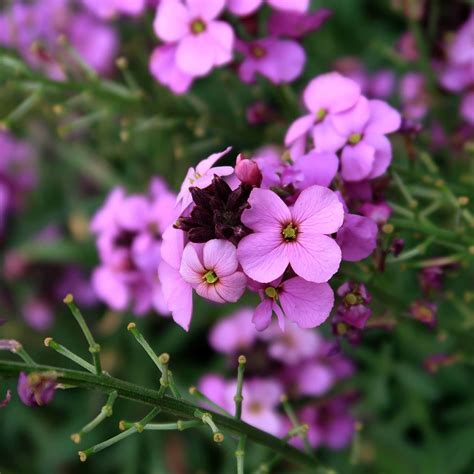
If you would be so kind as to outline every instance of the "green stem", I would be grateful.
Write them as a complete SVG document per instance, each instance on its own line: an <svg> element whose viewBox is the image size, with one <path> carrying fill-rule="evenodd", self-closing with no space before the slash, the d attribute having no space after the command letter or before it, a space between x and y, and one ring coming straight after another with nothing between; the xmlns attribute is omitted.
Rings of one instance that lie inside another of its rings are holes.
<svg viewBox="0 0 474 474"><path fill-rule="evenodd" d="M0 377L17 378L20 372L42 372L53 371L57 373L58 382L108 393L116 389L119 397L150 405L180 419L191 420L195 419L196 406L184 400L178 400L167 396L160 398L157 391L111 377L105 377L79 371L49 366L28 364L2 360L0 364ZM210 412L214 421L224 430L235 436L246 435L248 439L281 454L284 458L295 463L311 467L315 467L315 461L309 456L279 439L242 421L216 413Z"/></svg>
<svg viewBox="0 0 474 474"><path fill-rule="evenodd" d="M237 474L244 474L245 449L246 441L246 436L240 436L239 440L238 447L235 453L237 464Z"/></svg>
<svg viewBox="0 0 474 474"><path fill-rule="evenodd" d="M179 419L177 422L171 423L149 423L144 426L144 430L157 431L169 431L174 430L183 431L187 429L198 427L202 427L202 422L195 420L184 421ZM121 421L120 426L124 429L128 429L132 427L135 423L131 422Z"/></svg>
<svg viewBox="0 0 474 474"><path fill-rule="evenodd" d="M298 429L301 425L295 412L290 404L285 394L281 398L282 405L285 412L290 420L292 424L294 429ZM298 434L303 442L306 451L309 456L312 456L312 449L309 443L307 435L307 430L298 430Z"/></svg>
<svg viewBox="0 0 474 474"><path fill-rule="evenodd" d="M45 346L50 348L54 350L58 353L65 357L92 373L95 373L96 371L94 366L62 345L58 343L51 338L46 338L44 342Z"/></svg>
<svg viewBox="0 0 474 474"><path fill-rule="evenodd" d="M157 367L163 374L164 370L164 366L159 357L136 327L134 322L128 324L127 328L129 332L131 332L137 341L143 348L154 363Z"/></svg>
<svg viewBox="0 0 474 474"><path fill-rule="evenodd" d="M72 313L81 329L89 345L89 351L91 352L96 372L97 375L101 375L102 371L100 357L100 345L96 343L88 326L87 325L83 316L79 309L74 302L73 294L69 294L64 298L64 302L68 307L71 313Z"/></svg>
<svg viewBox="0 0 474 474"><path fill-rule="evenodd" d="M37 366L37 364L31 357L23 347L21 344L14 352L17 355L26 363L35 366Z"/></svg>
<svg viewBox="0 0 474 474"><path fill-rule="evenodd" d="M245 356L241 355L238 359L238 370L237 383L236 394L234 398L235 404L235 418L239 420L241 419L243 398L242 393L246 360Z"/></svg>

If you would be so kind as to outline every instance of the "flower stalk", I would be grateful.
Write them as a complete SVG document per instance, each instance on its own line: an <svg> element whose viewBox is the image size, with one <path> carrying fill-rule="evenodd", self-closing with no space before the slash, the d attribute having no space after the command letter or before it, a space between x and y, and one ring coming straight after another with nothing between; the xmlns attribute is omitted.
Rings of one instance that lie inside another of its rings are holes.
<svg viewBox="0 0 474 474"><path fill-rule="evenodd" d="M44 341L45 346L54 350L58 353L62 355L88 371L92 373L96 373L96 370L94 366L79 356L75 354L64 346L60 344L55 341L51 337L47 337Z"/></svg>

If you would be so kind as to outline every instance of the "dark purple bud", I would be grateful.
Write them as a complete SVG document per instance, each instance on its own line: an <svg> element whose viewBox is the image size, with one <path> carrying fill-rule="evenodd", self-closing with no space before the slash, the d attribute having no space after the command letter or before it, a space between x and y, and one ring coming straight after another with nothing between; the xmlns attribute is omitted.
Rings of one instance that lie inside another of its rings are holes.
<svg viewBox="0 0 474 474"><path fill-rule="evenodd" d="M428 294L432 291L438 292L442 290L443 284L443 268L440 266L430 266L422 269L419 275L420 284L424 293Z"/></svg>
<svg viewBox="0 0 474 474"><path fill-rule="evenodd" d="M49 373L32 373L28 375L22 371L19 376L17 389L20 399L24 404L32 407L43 406L51 402L54 397L57 384L56 381L56 375Z"/></svg>
<svg viewBox="0 0 474 474"><path fill-rule="evenodd" d="M7 390L6 395L4 400L0 402L0 409L3 408L5 408L9 403L11 399L11 391L9 390Z"/></svg>
<svg viewBox="0 0 474 474"><path fill-rule="evenodd" d="M422 126L421 123L408 119L404 118L406 119L403 119L400 127L398 131L398 133L406 135L415 136L419 134L422 130Z"/></svg>
<svg viewBox="0 0 474 474"><path fill-rule="evenodd" d="M394 238L391 244L390 249L390 250L395 257L397 257L403 250L405 245L405 241L403 239L399 238Z"/></svg>
<svg viewBox="0 0 474 474"><path fill-rule="evenodd" d="M437 305L433 303L419 300L412 302L410 308L410 312L413 317L430 328L436 327L437 321Z"/></svg>
<svg viewBox="0 0 474 474"><path fill-rule="evenodd" d="M253 186L259 187L262 181L262 174L256 162L243 156L242 154L239 154L236 160L235 173L237 177L242 183L247 184Z"/></svg>
<svg viewBox="0 0 474 474"><path fill-rule="evenodd" d="M0 326L4 325L7 321L6 319L2 318L0 318Z"/></svg>

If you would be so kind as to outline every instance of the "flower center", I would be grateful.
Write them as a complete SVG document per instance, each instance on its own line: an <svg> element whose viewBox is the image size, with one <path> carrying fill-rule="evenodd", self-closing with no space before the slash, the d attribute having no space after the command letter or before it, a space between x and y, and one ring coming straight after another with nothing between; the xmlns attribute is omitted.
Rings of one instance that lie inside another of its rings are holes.
<svg viewBox="0 0 474 474"><path fill-rule="evenodd" d="M319 122L323 121L327 114L327 110L326 110L322 108L316 113L316 118L318 122Z"/></svg>
<svg viewBox="0 0 474 474"><path fill-rule="evenodd" d="M258 45L254 45L251 49L251 53L254 57L259 59L263 57L267 54L265 49L262 47Z"/></svg>
<svg viewBox="0 0 474 474"><path fill-rule="evenodd" d="M350 144L354 145L358 144L361 140L362 138L362 134L360 133L354 133L349 136L348 141Z"/></svg>
<svg viewBox="0 0 474 474"><path fill-rule="evenodd" d="M266 295L270 298L275 299L278 295L277 289L276 289L273 287L268 287L264 290Z"/></svg>
<svg viewBox="0 0 474 474"><path fill-rule="evenodd" d="M349 294L345 295L344 300L347 304L351 306L356 304L358 300L357 295L353 293L347 293Z"/></svg>
<svg viewBox="0 0 474 474"><path fill-rule="evenodd" d="M206 24L202 19L197 19L192 22L190 27L191 31L194 35L197 35L202 33L207 30L206 29Z"/></svg>
<svg viewBox="0 0 474 474"><path fill-rule="evenodd" d="M260 402L256 401L254 401L249 404L249 411L254 414L257 414L261 412L263 408Z"/></svg>
<svg viewBox="0 0 474 474"><path fill-rule="evenodd" d="M209 270L203 275L202 279L208 283L209 284L215 284L219 279L215 272L213 270Z"/></svg>
<svg viewBox="0 0 474 474"><path fill-rule="evenodd" d="M293 223L289 223L282 231L283 238L287 241L292 241L296 239L297 233L297 228Z"/></svg>

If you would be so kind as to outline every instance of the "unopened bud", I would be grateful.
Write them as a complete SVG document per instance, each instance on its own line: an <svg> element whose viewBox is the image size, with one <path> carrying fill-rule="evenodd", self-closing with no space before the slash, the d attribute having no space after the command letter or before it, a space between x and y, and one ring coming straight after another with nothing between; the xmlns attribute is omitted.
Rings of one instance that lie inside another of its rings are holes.
<svg viewBox="0 0 474 474"><path fill-rule="evenodd" d="M254 186L259 187L262 181L262 174L256 162L243 156L242 154L239 154L236 160L235 173L237 177L242 183L247 184Z"/></svg>
<svg viewBox="0 0 474 474"><path fill-rule="evenodd" d="M73 442L77 444L79 444L81 440L81 438L80 434L76 433L75 433L70 436L70 437Z"/></svg>

